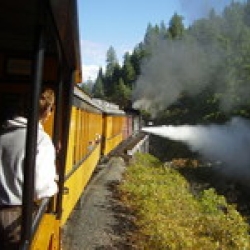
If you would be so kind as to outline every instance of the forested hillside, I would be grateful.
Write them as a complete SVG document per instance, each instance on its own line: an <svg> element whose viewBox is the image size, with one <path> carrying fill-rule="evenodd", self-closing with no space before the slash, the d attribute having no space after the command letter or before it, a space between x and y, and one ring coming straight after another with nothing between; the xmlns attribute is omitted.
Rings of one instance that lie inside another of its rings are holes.
<svg viewBox="0 0 250 250"><path fill-rule="evenodd" d="M194 124L198 123L223 122L232 116L238 115L249 118L250 114L250 3L249 0L244 3L233 2L219 14L212 9L208 17L197 20L188 27L184 27L183 17L175 13L166 26L165 21L155 25L148 24L143 41L135 47L131 53L126 53L121 66L118 61L115 50L112 46L107 52L106 67L105 72L101 67L96 82L81 85L90 92L93 97L105 99L118 104L122 108L134 107L139 108L148 119L155 119L155 124L173 123L177 125L185 123Z"/></svg>

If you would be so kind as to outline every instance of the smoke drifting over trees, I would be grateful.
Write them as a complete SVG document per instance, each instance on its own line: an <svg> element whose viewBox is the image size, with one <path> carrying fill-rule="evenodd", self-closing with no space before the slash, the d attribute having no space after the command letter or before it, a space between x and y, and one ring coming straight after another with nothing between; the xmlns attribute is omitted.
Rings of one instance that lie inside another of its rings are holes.
<svg viewBox="0 0 250 250"><path fill-rule="evenodd" d="M249 118L250 97L250 0L244 3L233 1L188 1L189 17L193 22L188 28L182 29L181 16L175 15L170 22L167 34L163 35L159 29L152 30L145 39L145 49L150 52L144 59L141 69L141 73L136 82L134 93L134 107L148 111L153 116L160 112L166 116L161 120L161 124L166 121L165 117L173 116L167 122L175 124L183 124L188 121L187 117L182 119L186 113L190 116L198 116L192 120L192 124L207 123L212 121L221 123L226 120L226 115L221 119L216 120L216 114L220 112L228 114L227 118L236 114L244 115ZM193 151L212 161L219 161L226 166L227 172L241 179L250 179L250 157L249 153L250 143L250 124L249 120L237 117L223 124L198 125L161 126L144 128L143 131L185 143ZM198 103L199 107L193 110L189 105ZM212 113L214 116L212 120L203 117L209 117ZM204 17L199 19L199 14ZM184 0L180 3L185 4Z"/></svg>
<svg viewBox="0 0 250 250"><path fill-rule="evenodd" d="M171 40L167 41L158 39L160 40L155 42L152 48L152 56L146 61L144 63L142 67L142 72L136 84L136 88L134 92L135 99L140 100L134 105L138 107L143 106L143 107L163 109L167 107L175 101L176 101L182 92L185 92L191 95L195 95L204 89L205 86L209 84L208 80L209 78L209 66L215 61L207 60L206 55L200 46L196 42L187 40L187 41L182 40L174 41Z"/></svg>
<svg viewBox="0 0 250 250"><path fill-rule="evenodd" d="M193 6L207 13L210 8L208 17L194 21L190 27L177 37L173 37L170 31L174 29L177 30L184 24L172 22L176 20L170 20L170 26L167 34L164 35L160 30L156 30L152 31L145 42L145 47L149 54L143 61L141 69L141 73L135 85L134 94L134 107L145 109L154 114L161 110L165 109L176 101L184 93L194 97L199 93L208 89L212 89L213 95L217 97L222 110L227 111L233 108L247 103L250 93L250 79L248 69L249 69L250 47L249 4L244 4L235 2L228 6L219 14L210 9L212 1L203 1L202 4L197 1L191 1L189 6ZM218 10L231 1L220 1L220 5L216 9Z"/></svg>

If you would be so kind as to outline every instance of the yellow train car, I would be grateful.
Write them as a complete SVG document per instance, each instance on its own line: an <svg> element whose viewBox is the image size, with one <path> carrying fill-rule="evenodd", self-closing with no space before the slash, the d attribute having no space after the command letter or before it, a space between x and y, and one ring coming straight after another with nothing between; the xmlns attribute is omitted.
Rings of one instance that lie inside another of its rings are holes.
<svg viewBox="0 0 250 250"><path fill-rule="evenodd" d="M101 141L99 138L103 132L103 121L101 108L92 101L90 97L89 97L79 89L75 87L70 123L69 141L66 160L66 165L64 189L66 191L63 197L62 207L63 207L61 222L61 226L64 225L81 196L97 165L101 155Z"/></svg>
<svg viewBox="0 0 250 250"><path fill-rule="evenodd" d="M63 249L61 236L61 232L89 181L101 157L106 156L125 139L124 130L132 123L127 121L126 114L115 105L104 101L93 99L76 86L81 82L81 64L78 25L77 0L38 0L12 1L2 0L0 6L0 123L7 119L12 112L13 107L22 99L26 99L28 104L28 119L26 149L24 169L24 179L22 213L21 220L21 237L20 250L56 250ZM37 130L38 122L38 100L43 86L48 86L56 92L56 107L45 128L52 139L54 144L58 150L56 162L58 177L59 192L54 198L39 200L39 208L34 216L34 169L36 158Z"/></svg>
<svg viewBox="0 0 250 250"><path fill-rule="evenodd" d="M80 124L88 115L87 111L80 115L76 115L78 111L76 107L72 107L74 93L73 92L74 86L81 81L81 64L78 27L77 0L38 0L12 1L2 0L0 6L0 121L7 119L13 108L20 100L26 98L28 105L28 120L24 174L23 200L21 222L21 238L20 249L61 249L61 232L62 218L65 218L63 206L64 198L68 188L65 184L65 176L70 174L70 150L69 145L74 144L74 150L73 161L79 161L79 155L82 151L79 146L80 142L78 139L72 141L70 134L71 118L78 117L73 121L77 124L74 129L78 132ZM58 182L59 192L57 196L51 199L44 199L39 202L39 207L34 219L32 215L34 210L34 172L38 119L38 101L41 90L44 85L53 88L56 94L56 108L53 115L45 129L51 136L55 145L61 148L57 156Z"/></svg>
<svg viewBox="0 0 250 250"><path fill-rule="evenodd" d="M122 110L119 109L119 106L100 99L95 99L95 102L99 104L102 108L103 112L103 125L102 146L102 156L106 156L116 147L124 140L124 129L126 129L126 113Z"/></svg>

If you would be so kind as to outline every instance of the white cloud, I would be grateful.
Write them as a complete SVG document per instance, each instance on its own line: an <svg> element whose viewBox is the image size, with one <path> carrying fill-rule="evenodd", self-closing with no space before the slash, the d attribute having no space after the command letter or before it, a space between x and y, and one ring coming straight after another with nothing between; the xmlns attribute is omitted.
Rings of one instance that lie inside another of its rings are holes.
<svg viewBox="0 0 250 250"><path fill-rule="evenodd" d="M105 61L107 49L107 46L101 44L86 40L82 40L81 43L82 64L83 77L84 81L89 80L95 80L100 67L104 68L105 66Z"/></svg>
<svg viewBox="0 0 250 250"><path fill-rule="evenodd" d="M90 41L86 40L82 40L81 43L81 49L83 61L88 64L97 64L101 66L102 65L105 63L106 55L108 48L109 47L103 44L97 43Z"/></svg>
<svg viewBox="0 0 250 250"><path fill-rule="evenodd" d="M98 72L100 67L97 65L84 65L83 63L82 67L83 75L83 80L84 82L88 80L92 80L94 81L96 79L97 75Z"/></svg>

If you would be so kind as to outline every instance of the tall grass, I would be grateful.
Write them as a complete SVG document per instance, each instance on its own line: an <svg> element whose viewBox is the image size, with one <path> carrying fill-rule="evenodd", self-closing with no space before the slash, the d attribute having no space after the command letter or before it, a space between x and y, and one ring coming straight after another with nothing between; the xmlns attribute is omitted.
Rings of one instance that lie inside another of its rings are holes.
<svg viewBox="0 0 250 250"><path fill-rule="evenodd" d="M234 206L228 204L223 196L217 195L214 189L208 189L204 191L198 196L193 196L189 188L189 184L183 176L176 170L172 168L164 166L159 160L150 155L144 154L138 154L135 158L134 162L129 166L125 174L124 179L119 188L121 190L123 202L135 212L138 231L133 237L138 249L162 250L167 249L190 250L188 249L196 250L237 249L242 250L250 249L249 226L237 211Z"/></svg>

